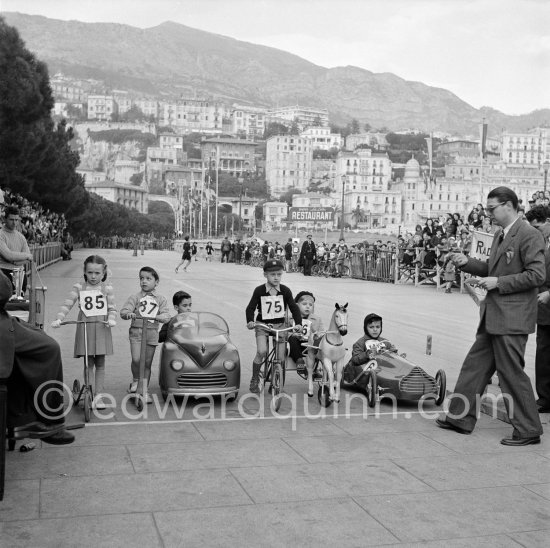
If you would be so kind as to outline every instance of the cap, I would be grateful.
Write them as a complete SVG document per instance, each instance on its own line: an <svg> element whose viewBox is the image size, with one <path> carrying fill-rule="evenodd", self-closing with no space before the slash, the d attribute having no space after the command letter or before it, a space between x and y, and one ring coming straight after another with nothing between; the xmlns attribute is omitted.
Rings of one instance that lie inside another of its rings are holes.
<svg viewBox="0 0 550 548"><path fill-rule="evenodd" d="M267 261L266 261L263 268L264 272L274 271L279 270L284 270L284 267L283 262L277 259L271 259Z"/></svg>

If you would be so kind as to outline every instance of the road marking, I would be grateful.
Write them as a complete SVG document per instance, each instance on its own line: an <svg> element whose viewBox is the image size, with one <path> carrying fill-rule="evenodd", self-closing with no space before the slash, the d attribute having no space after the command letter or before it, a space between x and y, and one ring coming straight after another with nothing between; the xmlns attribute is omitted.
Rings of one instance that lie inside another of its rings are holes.
<svg viewBox="0 0 550 548"><path fill-rule="evenodd" d="M85 427L94 426L114 426L143 425L176 424L183 423L195 423L233 421L271 420L284 420L309 419L313 420L331 418L351 418L355 417L376 418L380 416L393 415L403 415L407 418L412 418L413 413L420 415L426 412L417 411L413 412L388 412L369 414L357 413L330 415L317 415L267 416L257 417L253 416L249 417L232 417L208 419L180 419L139 421L139 418L134 421L116 422L107 422L87 423Z"/></svg>

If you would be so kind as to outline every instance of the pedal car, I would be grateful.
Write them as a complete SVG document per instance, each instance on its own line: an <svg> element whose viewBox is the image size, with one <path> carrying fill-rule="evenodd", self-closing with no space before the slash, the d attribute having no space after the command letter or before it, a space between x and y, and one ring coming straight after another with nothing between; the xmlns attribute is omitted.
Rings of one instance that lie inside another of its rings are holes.
<svg viewBox="0 0 550 548"><path fill-rule="evenodd" d="M361 371L350 381L350 375L345 373L342 382L342 387L347 388L365 390L369 406L373 408L381 395L392 394L397 400L408 401L417 401L423 398L427 400L434 399L437 406L442 404L446 394L446 374L441 368L433 378L420 367L407 360L405 356L388 350L383 342L369 341L369 349L372 359L367 363L361 366ZM351 366L347 364L346 369Z"/></svg>
<svg viewBox="0 0 550 548"><path fill-rule="evenodd" d="M230 340L228 324L219 315L208 312L191 312L174 317L168 326L166 341L162 346L159 373L159 383L162 395L165 401L170 394L177 396L199 396L229 395L231 400L237 399L240 383L240 360L238 350Z"/></svg>

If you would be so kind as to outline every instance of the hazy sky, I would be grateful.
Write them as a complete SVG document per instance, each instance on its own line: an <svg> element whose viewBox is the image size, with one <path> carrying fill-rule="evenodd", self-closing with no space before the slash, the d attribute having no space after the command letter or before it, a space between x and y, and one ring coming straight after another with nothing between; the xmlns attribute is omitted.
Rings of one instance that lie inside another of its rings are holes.
<svg viewBox="0 0 550 548"><path fill-rule="evenodd" d="M401 77L448 89L475 107L490 106L509 114L522 114L538 108L550 108L550 0L0 0L0 11L16 11L61 19L73 19L90 22L116 22L144 28L151 27L168 20L242 40L274 47L290 52L324 67L354 65L375 72L391 72Z"/></svg>

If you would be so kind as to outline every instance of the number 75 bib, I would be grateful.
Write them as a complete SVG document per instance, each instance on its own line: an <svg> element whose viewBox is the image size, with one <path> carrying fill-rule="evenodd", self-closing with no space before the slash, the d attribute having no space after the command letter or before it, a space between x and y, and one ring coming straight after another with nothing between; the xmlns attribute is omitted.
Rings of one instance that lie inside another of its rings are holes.
<svg viewBox="0 0 550 548"><path fill-rule="evenodd" d="M261 296L261 316L263 320L268 320L283 319L285 314L284 313L284 300L282 295L277 295L275 296L272 295L268 296Z"/></svg>

